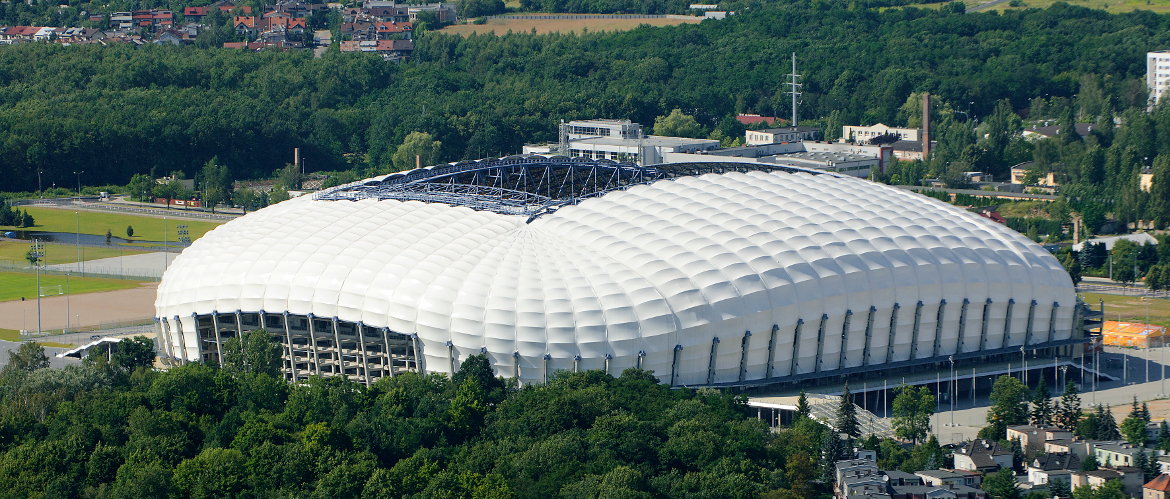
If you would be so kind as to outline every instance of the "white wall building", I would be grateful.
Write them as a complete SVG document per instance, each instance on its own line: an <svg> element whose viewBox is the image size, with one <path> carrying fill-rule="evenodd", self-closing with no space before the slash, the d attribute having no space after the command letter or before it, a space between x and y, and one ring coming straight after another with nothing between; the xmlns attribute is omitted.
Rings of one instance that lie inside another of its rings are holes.
<svg viewBox="0 0 1170 499"><path fill-rule="evenodd" d="M1161 96L1170 86L1170 50L1163 50L1165 51L1147 52L1147 74L1146 81L1150 96L1150 106L1151 108L1158 103Z"/></svg>
<svg viewBox="0 0 1170 499"><path fill-rule="evenodd" d="M899 140L916 141L921 141L921 129L915 128L902 128L892 127L880 123L870 126L843 126L841 142L851 139L858 143L867 142L874 138L886 135L895 135Z"/></svg>
<svg viewBox="0 0 1170 499"><path fill-rule="evenodd" d="M798 126L794 127L773 128L761 130L747 130L746 137L746 145L765 145L795 142L806 140L815 140L819 129L811 127Z"/></svg>

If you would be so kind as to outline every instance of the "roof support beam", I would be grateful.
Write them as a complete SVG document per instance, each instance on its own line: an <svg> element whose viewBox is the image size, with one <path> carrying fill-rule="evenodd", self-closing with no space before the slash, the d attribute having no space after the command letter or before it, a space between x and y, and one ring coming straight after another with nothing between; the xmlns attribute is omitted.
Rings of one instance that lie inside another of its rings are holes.
<svg viewBox="0 0 1170 499"><path fill-rule="evenodd" d="M814 372L822 372L823 357L824 337L825 329L828 318L828 314L823 314L820 323L817 336L817 350L814 367Z"/></svg>
<svg viewBox="0 0 1170 499"><path fill-rule="evenodd" d="M919 358L918 351L919 332L921 323L921 314L924 303L922 301L918 301L916 305L915 313L912 332L911 349L911 360L915 360Z"/></svg>
<svg viewBox="0 0 1170 499"><path fill-rule="evenodd" d="M842 330L840 345L839 360L837 368L842 369L846 367L847 357L847 347L849 336L849 330L851 319L853 313L851 310L847 310L845 314Z"/></svg>
<svg viewBox="0 0 1170 499"><path fill-rule="evenodd" d="M861 366L868 366L870 363L870 352L873 326L876 310L876 306L871 306L869 310L865 332L862 362Z"/></svg>
<svg viewBox="0 0 1170 499"><path fill-rule="evenodd" d="M1007 306L1004 333L1001 342L1000 349L1005 348L1009 346L1012 318L1012 314L1015 302L1014 299L1009 299Z"/></svg>
<svg viewBox="0 0 1170 499"><path fill-rule="evenodd" d="M720 342L719 338L717 336L712 339L707 379L707 385L711 385L714 383L716 360L718 352L718 346Z"/></svg>
<svg viewBox="0 0 1170 499"><path fill-rule="evenodd" d="M793 341L794 345L793 346L790 365L790 376L795 376L798 372L798 363L801 340L801 331L804 323L803 319L798 319L794 330Z"/></svg>
<svg viewBox="0 0 1170 499"><path fill-rule="evenodd" d="M746 365L750 342L751 336L752 336L750 331L746 330L741 342L741 355L738 381L743 382L746 378Z"/></svg>
<svg viewBox="0 0 1170 499"><path fill-rule="evenodd" d="M962 353L965 345L965 334L968 308L970 303L969 299L964 298L961 308L960 313L958 333L958 342L955 351L952 353Z"/></svg>
<svg viewBox="0 0 1170 499"><path fill-rule="evenodd" d="M943 326L945 315L946 300L942 299L940 302L936 318L936 328L933 342L932 357L936 357L940 355L941 341L941 335L943 331Z"/></svg>
<svg viewBox="0 0 1170 499"><path fill-rule="evenodd" d="M984 304L982 318L980 340L978 350L982 351L986 349L987 334L988 332L990 307L992 306L992 301L989 297Z"/></svg>
<svg viewBox="0 0 1170 499"><path fill-rule="evenodd" d="M897 329L897 318L900 307L899 303L895 303L892 308L890 321L889 338L887 345L887 349L885 363L888 364L892 362Z"/></svg>
<svg viewBox="0 0 1170 499"><path fill-rule="evenodd" d="M768 346L765 378L772 378L773 376L775 354L774 350L775 346L776 337L779 327L778 325L773 325L770 332L770 337Z"/></svg>

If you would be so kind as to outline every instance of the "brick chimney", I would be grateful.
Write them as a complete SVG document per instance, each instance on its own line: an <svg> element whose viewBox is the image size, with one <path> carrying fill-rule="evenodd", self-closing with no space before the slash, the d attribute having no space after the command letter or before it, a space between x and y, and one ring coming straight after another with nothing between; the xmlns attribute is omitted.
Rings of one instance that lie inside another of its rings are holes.
<svg viewBox="0 0 1170 499"><path fill-rule="evenodd" d="M922 118L922 153L924 161L929 161L930 157L930 97L929 93L924 93L923 96L922 109L923 113Z"/></svg>

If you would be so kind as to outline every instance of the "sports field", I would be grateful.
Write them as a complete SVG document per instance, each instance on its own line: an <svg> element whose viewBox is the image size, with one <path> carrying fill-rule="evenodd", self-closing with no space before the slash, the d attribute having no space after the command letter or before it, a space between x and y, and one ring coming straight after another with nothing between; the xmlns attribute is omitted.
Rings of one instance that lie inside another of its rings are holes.
<svg viewBox="0 0 1170 499"><path fill-rule="evenodd" d="M35 300L37 296L37 279L35 273L18 273L0 272L0 302L19 300L23 297L27 300ZM101 278L90 278L68 277L68 287L70 294L74 295L88 293L126 289L138 288L142 286L142 281ZM53 287L60 285L63 292L66 288L66 276L50 275L41 275L41 287Z"/></svg>
<svg viewBox="0 0 1170 499"><path fill-rule="evenodd" d="M41 262L48 265L78 262L78 248L72 245L62 244L44 244L46 256ZM80 248L82 261L133 255L147 253L143 251L114 245L110 247L96 247L88 246ZM26 262L26 254L29 250L31 245L25 241L0 241L0 261L7 261Z"/></svg>
<svg viewBox="0 0 1170 499"><path fill-rule="evenodd" d="M164 218L116 213L82 211L75 214L74 210L38 207L19 207L33 216L36 225L31 230L47 232L59 232L72 233L78 230L80 224L80 233L104 236L108 229L114 237L127 238L126 230L128 226L132 226L134 230L133 240L164 241ZM177 236L175 225L184 224L188 226L189 236L193 241L218 226L222 222L206 221L190 221L169 219L165 221L167 239L174 240ZM7 226L0 226L0 230L22 230Z"/></svg>
<svg viewBox="0 0 1170 499"><path fill-rule="evenodd" d="M654 26L665 26L686 23L698 23L703 19L697 17L693 20L665 18L650 18L632 19L610 18L568 19L489 19L486 24L480 25L459 24L442 28L441 32L466 36L473 33L486 34L492 31L501 36L509 31L516 32L530 32L535 29L537 34L579 32L585 29L589 31L620 31L633 29L643 24Z"/></svg>
<svg viewBox="0 0 1170 499"><path fill-rule="evenodd" d="M1138 296L1128 296L1108 294L1088 293L1082 293L1082 298L1089 306L1095 310L1099 309L1099 300L1105 300L1105 319L1110 320L1117 320L1120 314L1121 321L1146 322L1147 304L1149 305L1149 323L1170 326L1170 300L1160 298L1145 300Z"/></svg>

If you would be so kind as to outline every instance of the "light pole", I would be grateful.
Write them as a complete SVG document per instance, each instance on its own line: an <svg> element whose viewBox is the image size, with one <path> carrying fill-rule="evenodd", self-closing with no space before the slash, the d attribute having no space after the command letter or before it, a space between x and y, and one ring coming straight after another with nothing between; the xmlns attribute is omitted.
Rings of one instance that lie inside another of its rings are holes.
<svg viewBox="0 0 1170 499"><path fill-rule="evenodd" d="M951 391L950 395L951 409L951 427L955 426L954 422L955 400L955 379L954 362L953 355L948 357L950 362L951 368L951 376L950 385Z"/></svg>
<svg viewBox="0 0 1170 499"><path fill-rule="evenodd" d="M81 266L81 257L79 239L79 212L75 211L76 231L75 235L76 239L77 263L76 267L80 272Z"/></svg>
<svg viewBox="0 0 1170 499"><path fill-rule="evenodd" d="M42 178L42 171L38 170L38 197L42 199L43 199Z"/></svg>
<svg viewBox="0 0 1170 499"><path fill-rule="evenodd" d="M77 176L78 188L78 196L80 199L81 195L81 191L80 174L84 173L84 171L78 171L76 172L72 172Z"/></svg>
<svg viewBox="0 0 1170 499"><path fill-rule="evenodd" d="M1025 347L1022 345L1020 349L1021 351L1021 356L1023 368L1022 371L1022 380L1024 385L1027 386L1027 368L1025 352Z"/></svg>
<svg viewBox="0 0 1170 499"><path fill-rule="evenodd" d="M41 308L40 297L41 293L40 286L40 267L39 262L42 255L42 246L40 243L39 239L34 239L33 253L35 260L34 265L36 268L36 273L37 287L36 291L37 295L37 333L40 337L41 329Z"/></svg>
<svg viewBox="0 0 1170 499"><path fill-rule="evenodd" d="M1067 382L1067 372L1068 366L1066 365L1060 367L1060 371L1062 376L1062 381L1063 381L1060 386L1063 391L1063 388Z"/></svg>
<svg viewBox="0 0 1170 499"><path fill-rule="evenodd" d="M70 317L70 297L69 276L69 272L65 273L67 283L66 287L67 311L67 322L66 333L71 328Z"/></svg>

